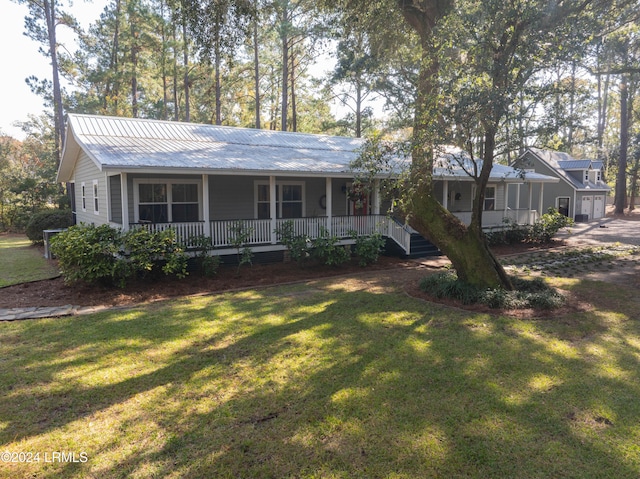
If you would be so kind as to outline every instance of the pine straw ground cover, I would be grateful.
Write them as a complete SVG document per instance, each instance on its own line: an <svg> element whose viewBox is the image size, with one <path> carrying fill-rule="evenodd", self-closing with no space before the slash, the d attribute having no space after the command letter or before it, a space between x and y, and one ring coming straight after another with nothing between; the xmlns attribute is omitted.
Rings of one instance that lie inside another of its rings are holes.
<svg viewBox="0 0 640 479"><path fill-rule="evenodd" d="M635 290L625 286L569 278L549 280L592 304L589 310L537 321L458 310L414 299L402 293L392 271L366 278L343 278L162 302L123 311L110 311L88 316L0 324L0 444L1 459L21 458L19 452L37 454L39 462L2 462L0 477L77 478L413 478L417 477L470 478L637 478L640 467L640 328ZM54 452L64 452L78 462L51 461Z"/></svg>

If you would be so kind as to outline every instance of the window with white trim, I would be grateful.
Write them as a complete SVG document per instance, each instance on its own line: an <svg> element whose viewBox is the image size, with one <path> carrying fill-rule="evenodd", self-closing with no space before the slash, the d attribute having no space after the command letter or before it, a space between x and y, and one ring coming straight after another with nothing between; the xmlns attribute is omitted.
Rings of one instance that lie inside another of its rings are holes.
<svg viewBox="0 0 640 479"><path fill-rule="evenodd" d="M195 181L174 181L151 180L146 181L135 180L135 189L136 221L144 223L189 222L199 222L199 183Z"/></svg>
<svg viewBox="0 0 640 479"><path fill-rule="evenodd" d="M83 212L86 212L86 187L85 182L82 182L81 185L81 208Z"/></svg>
<svg viewBox="0 0 640 479"><path fill-rule="evenodd" d="M304 182L281 181L276 183L276 218L299 218L304 217ZM255 215L257 219L270 219L270 186L268 182L255 182Z"/></svg>
<svg viewBox="0 0 640 479"><path fill-rule="evenodd" d="M487 186L485 190L484 206L484 210L495 210L496 196L496 188L492 186Z"/></svg>
<svg viewBox="0 0 640 479"><path fill-rule="evenodd" d="M99 214L99 197L98 180L93 180L93 198L94 214Z"/></svg>

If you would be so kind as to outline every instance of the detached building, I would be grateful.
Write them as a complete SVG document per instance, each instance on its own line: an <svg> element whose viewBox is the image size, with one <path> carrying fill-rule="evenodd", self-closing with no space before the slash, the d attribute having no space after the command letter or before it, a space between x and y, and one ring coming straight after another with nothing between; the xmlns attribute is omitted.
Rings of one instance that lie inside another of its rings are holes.
<svg viewBox="0 0 640 479"><path fill-rule="evenodd" d="M588 221L604 217L606 210L606 198L611 189L604 181L604 166L602 161L585 159L581 160L576 159L565 153L535 148L530 148L512 165L526 172L530 171L545 175L557 177L560 181L556 184L548 185L542 203L545 211L551 207L556 208L559 212L580 222ZM528 192L517 191L515 201L528 201L527 196ZM533 202L538 201L534 194Z"/></svg>

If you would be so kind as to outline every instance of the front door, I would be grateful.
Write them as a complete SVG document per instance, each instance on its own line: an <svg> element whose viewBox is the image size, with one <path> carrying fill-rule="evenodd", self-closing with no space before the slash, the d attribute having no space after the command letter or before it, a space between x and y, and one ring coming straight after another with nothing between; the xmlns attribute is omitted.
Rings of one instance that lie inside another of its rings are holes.
<svg viewBox="0 0 640 479"><path fill-rule="evenodd" d="M567 197L559 197L558 200L558 212L563 215L568 217L569 215L569 203L570 199Z"/></svg>
<svg viewBox="0 0 640 479"><path fill-rule="evenodd" d="M352 202L353 206L353 215L355 216L359 216L368 215L368 199L367 197L363 197L362 199L355 201Z"/></svg>

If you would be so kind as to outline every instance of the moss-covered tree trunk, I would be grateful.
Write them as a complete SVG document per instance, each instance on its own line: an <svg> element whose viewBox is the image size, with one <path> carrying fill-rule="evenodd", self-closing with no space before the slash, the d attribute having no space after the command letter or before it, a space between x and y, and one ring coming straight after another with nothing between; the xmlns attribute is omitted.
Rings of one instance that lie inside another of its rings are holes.
<svg viewBox="0 0 640 479"><path fill-rule="evenodd" d="M452 0L397 0L407 22L418 34L421 41L422 55L419 77L412 145L412 173L408 204L410 225L437 246L450 260L460 279L481 287L502 287L512 289L511 283L503 268L489 249L481 227L485 188L489 178L492 162L485 159L480 174L476 180L476 190L471 223L468 227L441 205L434 195L433 178L434 145L438 142L439 95L438 86L439 67L438 48L434 41L434 29L438 21L446 15L453 5ZM493 155L496 131L489 130L485 138L485 146L492 147L487 150Z"/></svg>

